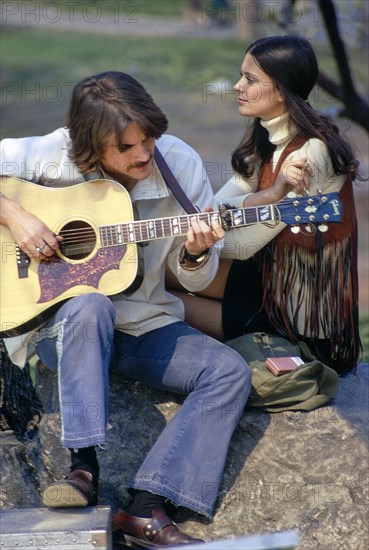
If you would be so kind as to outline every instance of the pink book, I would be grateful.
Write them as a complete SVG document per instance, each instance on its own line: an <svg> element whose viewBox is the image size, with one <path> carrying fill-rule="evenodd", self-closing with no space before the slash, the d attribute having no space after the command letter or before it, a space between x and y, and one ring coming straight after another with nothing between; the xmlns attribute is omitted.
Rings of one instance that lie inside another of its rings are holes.
<svg viewBox="0 0 369 550"><path fill-rule="evenodd" d="M266 359L266 365L269 370L276 376L280 376L281 375L292 371L305 362L299 357L294 357L290 356L288 357L275 357Z"/></svg>

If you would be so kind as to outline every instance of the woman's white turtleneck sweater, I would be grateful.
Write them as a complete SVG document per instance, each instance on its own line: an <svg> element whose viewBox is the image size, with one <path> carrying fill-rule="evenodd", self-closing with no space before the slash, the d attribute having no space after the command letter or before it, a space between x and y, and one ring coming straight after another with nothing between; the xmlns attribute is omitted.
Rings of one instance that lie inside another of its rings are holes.
<svg viewBox="0 0 369 550"><path fill-rule="evenodd" d="M332 166L326 145L319 139L313 138L304 143L301 148L293 152L287 157L286 161L306 158L314 173L310 178L310 194L314 195L320 191L327 193L341 190L346 176L334 174ZM238 259L246 259L252 256L286 227L285 223L281 222L275 227L271 228L259 223L242 228L233 229L227 232L224 240L224 244L221 254L223 258ZM254 173L250 178L244 178L236 173L218 192L215 197L216 205L226 202L237 208L242 206L246 195L256 192L258 184L259 170L259 165L256 161ZM270 142L276 146L273 156L273 165L276 166L281 154L285 148L298 132L288 113L268 121L261 121L261 125L268 130Z"/></svg>

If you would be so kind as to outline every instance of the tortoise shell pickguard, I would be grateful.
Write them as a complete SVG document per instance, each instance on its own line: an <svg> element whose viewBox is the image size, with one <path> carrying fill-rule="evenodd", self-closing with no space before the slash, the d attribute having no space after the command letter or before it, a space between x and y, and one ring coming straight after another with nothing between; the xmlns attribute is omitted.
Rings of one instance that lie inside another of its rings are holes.
<svg viewBox="0 0 369 550"><path fill-rule="evenodd" d="M70 263L59 257L55 257L48 261L42 261L39 266L38 273L40 288L40 297L37 303L43 303L51 301L55 299L63 293L73 287L81 285L86 285L98 289L99 282L102 276L107 272L114 269L119 269L119 265L127 250L127 245L117 245L115 246L100 248L97 252L95 256L83 263Z"/></svg>

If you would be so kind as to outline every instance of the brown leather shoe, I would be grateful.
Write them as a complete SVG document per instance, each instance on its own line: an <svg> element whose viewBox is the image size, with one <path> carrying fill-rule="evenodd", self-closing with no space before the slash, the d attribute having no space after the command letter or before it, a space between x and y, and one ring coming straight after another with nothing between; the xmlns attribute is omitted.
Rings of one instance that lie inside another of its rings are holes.
<svg viewBox="0 0 369 550"><path fill-rule="evenodd" d="M200 539L196 539L179 531L178 527L174 523L166 514L162 508L155 508L152 512L152 518L142 518L131 515L123 510L118 510L114 515L112 521L113 538L114 542L124 544L150 548L174 546L188 544L203 543L204 541Z"/></svg>
<svg viewBox="0 0 369 550"><path fill-rule="evenodd" d="M76 470L69 473L63 480L54 482L45 489L42 499L45 506L53 508L70 507L84 507L97 504L97 492L96 488L90 479L89 473L82 470Z"/></svg>

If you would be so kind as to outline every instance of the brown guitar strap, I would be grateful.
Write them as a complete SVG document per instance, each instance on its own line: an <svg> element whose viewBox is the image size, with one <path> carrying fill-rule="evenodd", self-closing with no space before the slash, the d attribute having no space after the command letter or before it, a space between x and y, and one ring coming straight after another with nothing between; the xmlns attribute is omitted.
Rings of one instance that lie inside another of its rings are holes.
<svg viewBox="0 0 369 550"><path fill-rule="evenodd" d="M157 165L166 183L171 190L177 200L188 214L198 213L198 209L194 206L183 190L160 152L157 147L155 147L154 154L154 158Z"/></svg>

